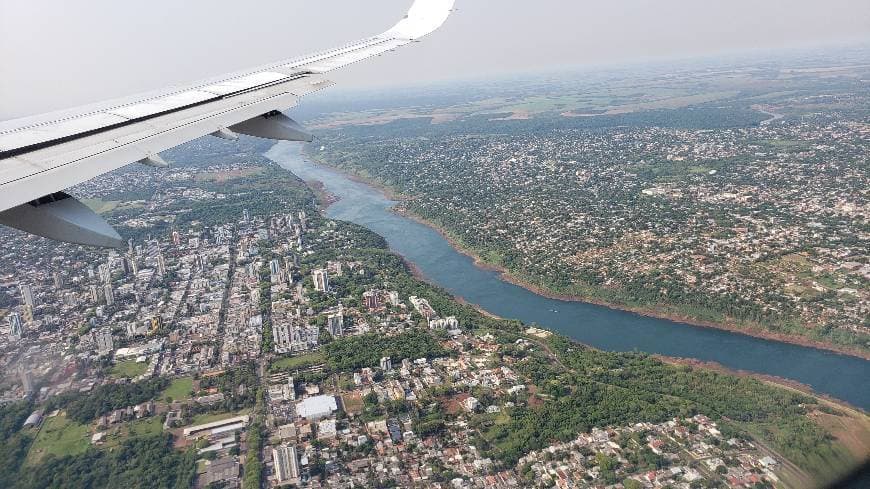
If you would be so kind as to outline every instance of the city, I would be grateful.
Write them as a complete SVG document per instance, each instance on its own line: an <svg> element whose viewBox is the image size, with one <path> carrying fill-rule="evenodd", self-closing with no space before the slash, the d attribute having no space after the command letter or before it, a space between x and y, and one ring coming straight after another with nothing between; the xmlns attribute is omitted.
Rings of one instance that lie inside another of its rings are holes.
<svg viewBox="0 0 870 489"><path fill-rule="evenodd" d="M142 5L120 2L5 2L0 17L0 207L0 489L135 488L152 489L521 489L852 489L870 485L870 53L870 2L625 0L613 2L419 0L222 3L155 1Z"/></svg>
<svg viewBox="0 0 870 489"><path fill-rule="evenodd" d="M601 303L638 312L831 349L867 358L870 345L870 279L867 188L870 129L866 121L866 65L846 59L833 71L819 67L830 60L811 59L798 69L749 65L688 68L662 67L630 78L619 74L526 81L536 91L523 94L524 81L511 81L503 98L494 98L492 86L476 95L470 86L465 92L472 102L421 106L417 99L371 102L376 109L320 115L315 120L324 136L306 151L313 158L389 188L406 213L440 229L454 244L489 265L506 271L512 280L538 293Z"/></svg>
<svg viewBox="0 0 870 489"><path fill-rule="evenodd" d="M603 352L578 345L546 330L487 316L413 276L401 258L387 251L383 238L353 224L325 219L320 213L318 196L301 181L259 155L267 144L245 139L243 148L212 141L190 143L170 155L179 162L167 170L126 169L77 187L75 192L131 235L128 249L108 252L57 244L18 232L3 230L8 249L2 257L3 373L4 478L17 477L20 487L46 487L66 478L71 485L100 484L143 474L152 486L243 487L580 487L764 487L808 485L846 469L870 443L870 431L862 414L829 402L748 378L664 363L644 354ZM150 455L120 462L127 449ZM851 431L858 441L842 444L843 430ZM101 468L81 472L84 463Z"/></svg>

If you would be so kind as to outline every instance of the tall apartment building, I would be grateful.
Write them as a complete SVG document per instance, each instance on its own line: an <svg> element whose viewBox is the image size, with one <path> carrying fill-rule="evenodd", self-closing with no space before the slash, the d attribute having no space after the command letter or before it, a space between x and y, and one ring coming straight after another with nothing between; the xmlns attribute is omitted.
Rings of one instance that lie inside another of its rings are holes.
<svg viewBox="0 0 870 489"><path fill-rule="evenodd" d="M106 305L110 306L114 304L114 295L111 283L106 283L104 287L104 293Z"/></svg>
<svg viewBox="0 0 870 489"><path fill-rule="evenodd" d="M21 284L20 289L22 299L25 305L32 308L34 305L34 300L32 288L29 284Z"/></svg>
<svg viewBox="0 0 870 489"><path fill-rule="evenodd" d="M10 326L10 337L15 339L19 339L23 336L24 332L24 328L21 317L17 312L13 312L9 314L8 319Z"/></svg>
<svg viewBox="0 0 870 489"><path fill-rule="evenodd" d="M314 285L315 290L322 292L327 292L329 289L329 280L328 273L326 269L317 269L312 272L312 274Z"/></svg>

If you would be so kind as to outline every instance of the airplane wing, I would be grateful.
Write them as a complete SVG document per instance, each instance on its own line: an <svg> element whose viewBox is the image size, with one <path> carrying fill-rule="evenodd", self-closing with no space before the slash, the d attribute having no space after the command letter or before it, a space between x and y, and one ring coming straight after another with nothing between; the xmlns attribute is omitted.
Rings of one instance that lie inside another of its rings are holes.
<svg viewBox="0 0 870 489"><path fill-rule="evenodd" d="M62 190L134 162L160 167L167 165L159 156L159 152L206 135L234 139L241 134L280 140L309 141L313 138L281 111L294 107L302 96L332 85L322 76L326 72L394 50L432 32L442 25L452 11L454 0L415 0L405 17L384 33L325 51L159 92L32 117L0 122L0 223L51 239L95 246L121 247L121 237L94 212Z"/></svg>

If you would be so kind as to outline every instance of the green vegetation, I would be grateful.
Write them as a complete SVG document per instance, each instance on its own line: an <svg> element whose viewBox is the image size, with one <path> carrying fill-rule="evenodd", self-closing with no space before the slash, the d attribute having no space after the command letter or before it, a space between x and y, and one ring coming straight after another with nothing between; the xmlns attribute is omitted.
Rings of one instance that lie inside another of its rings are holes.
<svg viewBox="0 0 870 489"><path fill-rule="evenodd" d="M46 419L30 450L28 458L28 464L33 465L50 455L59 457L67 455L74 455L82 453L87 450L90 444L88 425L78 423L61 414Z"/></svg>
<svg viewBox="0 0 870 489"><path fill-rule="evenodd" d="M163 423L160 417L154 416L123 423L115 426L106 431L106 437L103 446L110 449L114 449L128 439L158 435L162 433L163 429Z"/></svg>
<svg viewBox="0 0 870 489"><path fill-rule="evenodd" d="M256 401L256 389L259 383L253 362L249 362L237 368L228 370L216 376L200 378L200 388L204 390L212 388L216 388L225 395L225 400L206 409L212 411L236 411L246 407L253 407Z"/></svg>
<svg viewBox="0 0 870 489"><path fill-rule="evenodd" d="M859 128L866 117L867 90L855 87L850 102L810 102L805 93L817 93L824 82L814 77L791 81L802 89L763 93L757 73L739 81L716 74L701 84L693 76L661 86L657 77L640 76L621 86L536 86L526 93L512 86L510 92L437 103L396 105L396 99L384 100L364 111L324 118L342 129L324 132L317 143L308 147L309 157L384 185L402 197L399 208L436 226L461 247L491 265L504 268L520 282L534 288L659 316L740 328L752 333L809 340L864 355L870 352L867 314L867 280L854 268L841 267L845 263L866 264L868 244L860 214L862 190L868 186L865 135ZM813 273L806 277L763 264L785 254L804 254ZM830 139L829 124L848 126L837 140ZM560 112L582 111L586 117L564 117ZM760 123L774 115L767 111L786 112L766 125ZM384 124L370 124L371 118L396 121ZM830 195L849 196L834 204Z"/></svg>
<svg viewBox="0 0 870 489"><path fill-rule="evenodd" d="M158 397L161 392L169 385L169 380L165 378L157 378L150 380L136 383L114 384L101 385L89 393L83 394L76 392L67 393L50 399L45 406L46 412L56 409L65 408L68 418L81 424L89 423L98 417L117 409L129 407Z"/></svg>
<svg viewBox="0 0 870 489"><path fill-rule="evenodd" d="M520 406L508 411L510 422L494 424L485 431L484 437L492 456L512 464L527 452L545 447L553 440L566 441L594 427L631 424L639 421L662 422L673 418L703 414L754 436L821 480L828 475L838 473L851 462L851 457L833 445L831 437L805 415L818 404L808 396L768 385L753 379L721 374L708 370L671 366L644 354L602 352L575 344L563 337L554 335L547 344L559 360L555 363L543 352L526 353L508 349L506 353L523 359L515 367L549 395L539 407ZM561 389L547 389L553 382Z"/></svg>
<svg viewBox="0 0 870 489"><path fill-rule="evenodd" d="M30 402L21 401L0 406L0 440L4 441L0 445L0 487L12 487L17 477L17 473L24 461L33 436L32 430L21 430L22 425L34 408Z"/></svg>
<svg viewBox="0 0 870 489"><path fill-rule="evenodd" d="M243 409L238 411L232 412L204 413L195 415L189 425L197 425L209 423L246 414L250 414L250 409Z"/></svg>
<svg viewBox="0 0 870 489"><path fill-rule="evenodd" d="M262 477L263 465L260 459L260 453L263 447L263 425L256 421L248 430L248 450L244 467L244 471L242 489L261 489Z"/></svg>
<svg viewBox="0 0 870 489"><path fill-rule="evenodd" d="M133 378L137 377L145 372L147 368L147 364L143 362L138 362L135 360L126 360L115 364L112 368L111 375L116 378Z"/></svg>
<svg viewBox="0 0 870 489"><path fill-rule="evenodd" d="M451 354L446 350L427 332L419 330L414 330L394 336L386 336L371 334L342 338L336 340L324 347L328 364L331 369L338 371L347 371L367 367L376 367L382 357L391 357L395 362L403 359L432 358Z"/></svg>
<svg viewBox="0 0 870 489"><path fill-rule="evenodd" d="M307 368L311 366L321 364L325 362L326 358L325 354L321 352L315 352L302 355L283 357L274 359L269 368L271 372L289 371Z"/></svg>
<svg viewBox="0 0 870 489"><path fill-rule="evenodd" d="M842 446L832 443L831 436L806 417L790 416L790 417L757 423L749 422L740 425L755 437L769 443L788 459L811 474L818 475L831 474L841 474L853 467L856 461L850 452Z"/></svg>
<svg viewBox="0 0 870 489"><path fill-rule="evenodd" d="M258 167L253 167L230 171L208 172L198 172L195 176L195 180L198 182L217 182L221 183L229 181L262 174L264 170Z"/></svg>
<svg viewBox="0 0 870 489"><path fill-rule="evenodd" d="M170 398L174 401L187 399L190 397L193 390L193 379L190 377L184 377L173 379L167 388L163 392L159 398L167 402Z"/></svg>
<svg viewBox="0 0 870 489"><path fill-rule="evenodd" d="M120 200L104 200L97 198L85 198L79 200L95 212L99 214L109 213L116 208L120 204Z"/></svg>
<svg viewBox="0 0 870 489"><path fill-rule="evenodd" d="M172 437L168 435L149 436L127 440L113 451L108 451L85 447L62 455L50 455L44 459L37 470L22 471L11 487L23 489L39 489L81 487L116 487L187 488L192 486L195 473L195 455L193 451L179 452L172 447Z"/></svg>

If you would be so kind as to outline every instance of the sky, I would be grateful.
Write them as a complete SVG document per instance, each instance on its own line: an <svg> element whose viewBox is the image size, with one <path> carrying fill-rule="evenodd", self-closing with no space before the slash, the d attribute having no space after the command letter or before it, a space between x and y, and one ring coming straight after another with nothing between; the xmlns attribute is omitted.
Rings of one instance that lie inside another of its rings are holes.
<svg viewBox="0 0 870 489"><path fill-rule="evenodd" d="M405 14L411 0L259 0L248 2L217 0L150 0L143 2L96 0L73 2L66 0L0 0L0 120L22 117L186 83L327 48L384 31ZM476 78L531 71L697 57L752 50L870 42L870 0L456 0L457 12L434 35L391 54L328 74L344 90L462 78Z"/></svg>

